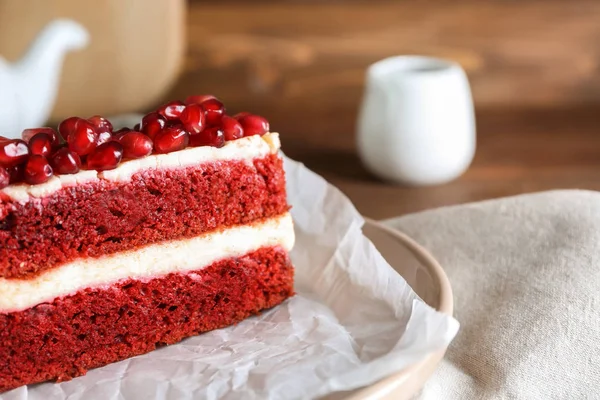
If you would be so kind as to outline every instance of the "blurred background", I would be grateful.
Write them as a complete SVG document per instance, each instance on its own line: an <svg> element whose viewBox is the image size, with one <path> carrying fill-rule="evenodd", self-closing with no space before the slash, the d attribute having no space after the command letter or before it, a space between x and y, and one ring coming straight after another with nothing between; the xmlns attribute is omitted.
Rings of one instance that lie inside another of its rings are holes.
<svg viewBox="0 0 600 400"><path fill-rule="evenodd" d="M81 2L74 0L0 0L0 52L8 61L17 61L45 23L56 17L71 17L90 30L92 40L87 50L67 55L52 120L74 115L144 112L164 102L194 94L213 93L222 99L232 113L248 110L269 118L273 131L281 132L285 154L304 163L345 192L365 215L379 219L433 207L555 188L600 188L600 1L523 0L519 1L438 1L318 0L227 1L144 0ZM461 64L468 74L474 98L477 122L477 154L469 170L455 182L433 187L404 187L387 184L370 175L362 166L356 153L355 126L367 66L382 58L404 54L418 54L452 59Z"/></svg>

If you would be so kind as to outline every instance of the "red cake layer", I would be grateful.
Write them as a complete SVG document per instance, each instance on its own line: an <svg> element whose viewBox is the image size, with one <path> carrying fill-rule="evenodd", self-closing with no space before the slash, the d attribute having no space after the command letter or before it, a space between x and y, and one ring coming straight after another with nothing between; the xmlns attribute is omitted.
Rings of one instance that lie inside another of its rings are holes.
<svg viewBox="0 0 600 400"><path fill-rule="evenodd" d="M153 243L197 236L202 233L277 215L287 211L284 173L281 159L274 155L254 160L254 168L242 161L215 162L178 170L148 170L135 174L130 182L120 183L101 181L62 189L42 200L42 207L36 200L23 204L0 200L0 215L8 214L0 223L0 277L8 278L27 277L74 259L84 257L97 257Z"/></svg>
<svg viewBox="0 0 600 400"><path fill-rule="evenodd" d="M192 274L172 274L145 282L131 280L119 283L107 289L85 290L64 298L23 311L0 315L0 392L26 384L51 380L63 381L85 374L87 370L151 351L159 346L175 343L187 337L236 323L263 310L274 306L293 295L293 269L285 249L264 248L239 258L232 258L217 262Z"/></svg>

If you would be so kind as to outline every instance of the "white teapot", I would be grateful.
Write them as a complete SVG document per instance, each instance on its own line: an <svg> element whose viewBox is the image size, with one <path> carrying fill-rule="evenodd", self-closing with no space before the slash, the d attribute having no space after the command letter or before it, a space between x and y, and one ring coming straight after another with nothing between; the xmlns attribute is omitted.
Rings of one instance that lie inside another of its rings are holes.
<svg viewBox="0 0 600 400"><path fill-rule="evenodd" d="M89 34L85 28L72 20L58 19L48 24L40 33L24 57L15 63L10 64L0 56L0 135L9 138L20 138L23 129L42 126L50 115L56 97L63 59L68 51L85 48L89 42Z"/></svg>

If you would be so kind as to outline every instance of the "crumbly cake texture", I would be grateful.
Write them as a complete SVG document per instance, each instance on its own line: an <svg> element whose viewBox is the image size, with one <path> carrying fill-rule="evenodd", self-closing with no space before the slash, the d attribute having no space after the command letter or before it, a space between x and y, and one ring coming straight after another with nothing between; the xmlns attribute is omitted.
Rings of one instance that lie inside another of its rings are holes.
<svg viewBox="0 0 600 400"><path fill-rule="evenodd" d="M170 108L184 108L178 103L161 110L159 131L153 133L154 122L141 125L145 141L129 143L123 135L140 136L138 132L111 132L114 141L99 145L74 165L64 146L51 157L55 172L41 164L45 156L30 153L25 169L25 182L9 164L26 156L0 152L0 172L5 172L0 190L0 287L6 297L0 303L0 392L33 383L68 380L99 367L181 341L187 337L234 324L277 305L293 295L293 269L288 253L294 242L293 226L286 198L283 162L277 152L279 144L278 134L268 133L268 123L261 117L251 115L223 116L222 128L209 127L194 134L168 124L161 118L172 119ZM73 126L60 134L67 140L69 152L79 152L88 123L76 118ZM213 97L204 103L207 122L225 110ZM28 141L31 153L38 147L35 136ZM151 151L132 157L134 150L144 150L149 142ZM50 141L36 130L40 142ZM131 156L121 163L122 150ZM23 143L12 140L10 146L17 148ZM199 108L188 102L187 109ZM9 147L1 137L0 146ZM93 116L90 121L105 122ZM11 184L6 186L9 171Z"/></svg>
<svg viewBox="0 0 600 400"><path fill-rule="evenodd" d="M104 288L90 289L21 311L0 315L0 392L28 384L50 380L65 381L84 374L87 370L151 351L161 346L175 343L187 337L236 323L263 310L276 306L293 294L293 269L286 250L279 247L270 247L260 249L240 257L230 258L216 262L200 270L185 274L171 274L146 281L129 280Z"/></svg>
<svg viewBox="0 0 600 400"><path fill-rule="evenodd" d="M168 240L192 237L217 229L221 229L279 215L288 210L282 161L275 153L249 162L234 160L203 164L182 169L148 170L134 174L129 182L114 182L103 180L61 189L42 200L42 206L37 202L0 201L0 209L4 209L5 216L0 222L0 278L27 278L77 258L98 257Z"/></svg>

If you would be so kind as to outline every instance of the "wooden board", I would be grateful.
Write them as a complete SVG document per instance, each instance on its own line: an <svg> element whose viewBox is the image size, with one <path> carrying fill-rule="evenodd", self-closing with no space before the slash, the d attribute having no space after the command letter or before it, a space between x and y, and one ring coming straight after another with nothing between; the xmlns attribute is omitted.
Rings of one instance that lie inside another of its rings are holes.
<svg viewBox="0 0 600 400"><path fill-rule="evenodd" d="M242 105L251 97L266 102L300 103L313 102L339 107L355 107L361 92L364 70L369 64L382 58L399 54L421 54L450 58L461 63L467 71L472 83L475 101L479 105L500 105L513 104L546 105L600 100L600 2L579 0L569 1L441 1L423 1L311 1L193 2L188 17L189 51L184 75L173 94L202 89L215 92Z"/></svg>

